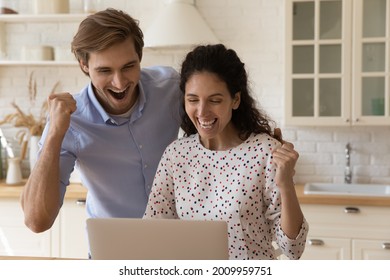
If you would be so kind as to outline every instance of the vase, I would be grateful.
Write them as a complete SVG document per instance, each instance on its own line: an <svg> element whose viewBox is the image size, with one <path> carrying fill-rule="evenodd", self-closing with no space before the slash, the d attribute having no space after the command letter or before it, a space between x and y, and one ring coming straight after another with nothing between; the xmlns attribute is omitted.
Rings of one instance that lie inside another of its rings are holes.
<svg viewBox="0 0 390 280"><path fill-rule="evenodd" d="M8 158L7 162L8 164L8 166L6 178L6 184L12 185L16 185L21 183L22 181L21 162L21 159L19 158Z"/></svg>
<svg viewBox="0 0 390 280"><path fill-rule="evenodd" d="M65 13L69 13L69 0L49 0L51 1L43 0L34 0L32 6L33 4L33 10L34 14L52 14Z"/></svg>
<svg viewBox="0 0 390 280"><path fill-rule="evenodd" d="M32 171L35 164L37 160L38 152L39 148L38 143L40 139L40 136L31 136L30 139L29 156L30 172Z"/></svg>

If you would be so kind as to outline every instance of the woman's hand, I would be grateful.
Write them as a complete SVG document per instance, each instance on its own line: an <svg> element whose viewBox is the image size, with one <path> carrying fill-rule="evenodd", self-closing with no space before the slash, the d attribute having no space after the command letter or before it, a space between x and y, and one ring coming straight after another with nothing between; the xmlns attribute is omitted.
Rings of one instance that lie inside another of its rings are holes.
<svg viewBox="0 0 390 280"><path fill-rule="evenodd" d="M298 151L294 150L294 146L292 143L282 140L282 146L276 149L273 154L274 161L277 167L276 175L275 180L279 188L287 188L290 186L294 186L293 176L295 175L295 166L299 156ZM281 136L279 137L282 139L280 130L279 128L277 134Z"/></svg>

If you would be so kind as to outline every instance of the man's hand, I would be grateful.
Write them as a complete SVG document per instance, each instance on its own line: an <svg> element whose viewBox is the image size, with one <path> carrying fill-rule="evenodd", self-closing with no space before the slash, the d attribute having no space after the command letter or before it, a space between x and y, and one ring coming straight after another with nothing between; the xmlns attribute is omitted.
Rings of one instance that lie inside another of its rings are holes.
<svg viewBox="0 0 390 280"><path fill-rule="evenodd" d="M64 135L68 129L70 124L70 117L72 113L76 111L76 102L73 97L70 93L52 93L48 98L48 102L50 118L50 132L59 135Z"/></svg>

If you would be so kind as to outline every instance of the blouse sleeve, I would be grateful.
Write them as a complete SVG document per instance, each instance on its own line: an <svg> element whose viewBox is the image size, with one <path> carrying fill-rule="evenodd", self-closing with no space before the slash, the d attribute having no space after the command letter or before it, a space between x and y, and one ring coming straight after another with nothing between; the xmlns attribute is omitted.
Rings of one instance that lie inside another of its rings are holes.
<svg viewBox="0 0 390 280"><path fill-rule="evenodd" d="M266 210L265 215L269 223L273 241L275 241L282 253L290 259L299 259L304 251L308 229L308 224L304 217L299 233L295 239L290 239L283 231L281 227L281 199L280 192L274 180L276 172L276 167L273 161L273 157L269 156L266 168L266 183L263 195L264 202L266 203Z"/></svg>
<svg viewBox="0 0 390 280"><path fill-rule="evenodd" d="M170 146L165 151L161 159L153 182L153 186L151 191L145 213L143 218L168 218L173 219L178 218L175 205L174 177L173 176L172 161L170 157Z"/></svg>

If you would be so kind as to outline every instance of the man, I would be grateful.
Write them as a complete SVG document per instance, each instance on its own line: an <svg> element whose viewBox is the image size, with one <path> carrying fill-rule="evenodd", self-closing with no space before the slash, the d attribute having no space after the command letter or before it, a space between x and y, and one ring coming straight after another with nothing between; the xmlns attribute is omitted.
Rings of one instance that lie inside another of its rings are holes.
<svg viewBox="0 0 390 280"><path fill-rule="evenodd" d="M70 175L76 164L80 171L83 184L88 189L86 210L89 217L143 217L149 193L158 163L166 146L177 138L180 122L180 105L179 75L174 69L166 67L156 67L141 70L140 64L142 57L143 35L137 21L122 11L108 9L89 16L81 23L72 43L72 50L78 60L81 69L91 80L90 84L74 97L68 93L60 93L49 95L49 119L41 140L42 145L39 158L25 186L21 201L25 216L25 223L33 232L41 232L50 228L54 222L62 205Z"/></svg>
<svg viewBox="0 0 390 280"><path fill-rule="evenodd" d="M181 120L181 93L179 88L180 76L173 68L163 67L141 68L142 50L144 45L142 32L137 21L124 12L112 9L108 9L91 15L82 21L72 43L72 50L79 62L80 68L92 81L78 94L73 96L68 93L57 93L49 96L49 119L40 142L41 146L38 159L27 181L21 198L21 202L25 217L25 223L33 232L42 232L50 228L56 219L63 202L70 175L77 165L83 184L88 190L86 208L88 217L126 217L141 218L144 214L157 166L166 147L177 138ZM295 153L290 143L288 147Z"/></svg>

